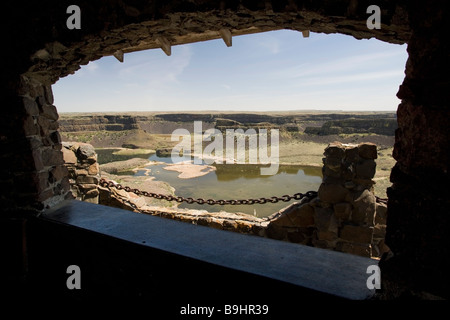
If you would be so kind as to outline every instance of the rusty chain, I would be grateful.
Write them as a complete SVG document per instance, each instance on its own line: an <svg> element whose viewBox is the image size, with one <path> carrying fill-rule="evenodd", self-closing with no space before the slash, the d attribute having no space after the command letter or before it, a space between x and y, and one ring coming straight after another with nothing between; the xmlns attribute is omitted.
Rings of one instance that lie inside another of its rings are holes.
<svg viewBox="0 0 450 320"><path fill-rule="evenodd" d="M132 192L139 196L149 197L161 200L171 201L175 201L179 203L184 202L191 204L195 203L203 205L203 204L214 205L250 205L255 204L276 203L280 201L287 202L291 200L300 200L306 197L310 199L317 196L317 191L309 191L305 193L296 193L293 195L273 196L268 198L264 197L256 199L225 200L206 199L200 198L195 199L190 197L186 198L180 196L176 196L153 193L126 186L109 181L103 178L100 178L99 185L110 188L113 187L119 190L123 190L127 192Z"/></svg>

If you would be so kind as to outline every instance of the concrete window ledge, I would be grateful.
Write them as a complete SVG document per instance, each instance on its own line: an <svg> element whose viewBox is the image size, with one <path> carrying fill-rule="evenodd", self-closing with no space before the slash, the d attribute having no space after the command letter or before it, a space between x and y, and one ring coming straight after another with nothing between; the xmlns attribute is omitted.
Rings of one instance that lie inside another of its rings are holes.
<svg viewBox="0 0 450 320"><path fill-rule="evenodd" d="M146 294L141 291L164 292L166 286L175 292L182 290L186 294L202 289L208 292L203 296L220 298L220 294L227 296L232 289L234 296L243 291L250 299L267 289L265 296L277 289L277 296L291 294L301 297L324 297L333 299L368 300L375 294L375 290L369 290L366 283L369 276L366 269L371 265L376 265L378 261L367 258L249 235L225 231L89 203L71 200L41 214L32 225L31 244L30 269L46 270L49 275L54 272L61 274L61 281L69 276L56 267L57 262L50 267L48 260L60 261L60 264L78 264L82 272L85 290L96 293L96 287L106 283L115 288L120 285L119 277L127 277L127 271L146 284L146 288L136 288L139 297ZM126 294L132 292L133 284L118 292ZM64 292L65 281L54 286ZM134 251L138 252L139 258L124 255ZM43 260L35 257L40 254L47 262L41 266ZM184 296L184 301L188 304L191 298ZM115 279L108 282L108 277ZM64 251L58 246L64 246Z"/></svg>

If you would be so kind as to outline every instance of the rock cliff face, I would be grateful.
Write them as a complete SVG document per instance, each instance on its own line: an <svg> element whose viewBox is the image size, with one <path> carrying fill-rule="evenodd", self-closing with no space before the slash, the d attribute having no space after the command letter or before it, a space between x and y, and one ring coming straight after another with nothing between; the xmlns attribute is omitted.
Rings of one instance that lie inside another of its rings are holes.
<svg viewBox="0 0 450 320"><path fill-rule="evenodd" d="M376 134L393 136L395 135L395 131L398 127L396 119L356 119L334 120L325 122L321 127L308 127L305 129L305 133L312 134L325 135L342 134L365 133L374 133Z"/></svg>
<svg viewBox="0 0 450 320"><path fill-rule="evenodd" d="M86 114L81 116L68 114L59 116L60 132L101 131L118 131L138 129L142 129L152 133L163 134L169 134L174 130L181 127L192 131L194 121L202 121L204 130L211 127L215 127L219 129L234 128L266 128L275 127L293 132L302 131L305 124L314 123L317 127L307 127L305 132L312 134L366 133L376 133L384 135L393 135L397 127L395 113L366 113L362 114L342 113L321 113L317 114L301 113L278 114L274 113L261 114L243 113L171 113L165 114L150 113L134 115L110 115Z"/></svg>
<svg viewBox="0 0 450 320"><path fill-rule="evenodd" d="M98 131L102 130L111 131L120 131L125 130L138 129L139 127L137 124L137 118L132 116L126 115L86 115L88 116L65 117L60 118L60 130L63 132L93 131Z"/></svg>

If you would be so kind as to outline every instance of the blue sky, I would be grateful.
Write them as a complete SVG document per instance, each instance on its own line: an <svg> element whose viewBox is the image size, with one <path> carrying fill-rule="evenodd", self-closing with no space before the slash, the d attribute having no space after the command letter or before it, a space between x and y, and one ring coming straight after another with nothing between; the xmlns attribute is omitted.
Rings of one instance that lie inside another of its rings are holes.
<svg viewBox="0 0 450 320"><path fill-rule="evenodd" d="M58 112L171 111L190 111L213 110L236 111L322 110L367 111L395 111L400 101L396 96L399 85L403 82L405 65L407 57L406 46L384 43L375 39L357 40L352 37L338 34L330 35L311 33L309 38L303 38L300 32L284 30L233 37L233 47L227 47L221 39L172 47L172 55L167 57L161 49L155 49L125 54L123 64L111 56L91 62L72 75L61 79L52 87Z"/></svg>

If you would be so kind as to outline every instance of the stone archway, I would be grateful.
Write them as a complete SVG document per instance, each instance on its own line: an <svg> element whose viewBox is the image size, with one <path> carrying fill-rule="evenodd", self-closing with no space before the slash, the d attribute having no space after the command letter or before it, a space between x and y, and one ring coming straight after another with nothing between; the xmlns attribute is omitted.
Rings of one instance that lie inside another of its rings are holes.
<svg viewBox="0 0 450 320"><path fill-rule="evenodd" d="M9 165L2 172L2 180L10 183L12 187L4 190L2 201L4 210L13 217L20 213L35 214L62 201L66 196L69 188L63 167L56 108L53 104L51 85L60 78L76 71L80 66L104 56L160 47L167 51L170 45L220 38L222 29L233 35L280 29L347 34L359 39L372 37L394 43L408 43L409 57L406 70L406 77L397 95L402 99L398 112L398 128L394 153L397 163L391 174L393 185L389 190L387 242L396 256L384 264L388 274L392 270L392 280L400 273L405 284L415 283L418 287L444 295L448 252L444 245L448 240L448 166L450 162L448 120L450 116L448 105L449 95L447 76L449 71L448 44L445 40L445 26L449 15L437 1L415 2L402 2L380 1L382 29L368 30L366 24L368 2L354 0L333 2L325 1L170 1L163 4L116 0L107 5L79 1L83 20L81 30L68 30L65 23L67 3L62 1L52 5L32 4L24 8L11 7L11 13L5 21L17 29L7 39L11 46L6 58L10 66L1 77L7 91L3 97L13 112L3 111L1 138L3 144L9 151L1 159Z"/></svg>
<svg viewBox="0 0 450 320"><path fill-rule="evenodd" d="M43 162L51 166L60 165L57 159L60 140L57 121L58 117L53 98L51 87L59 78L72 74L81 66L105 56L113 55L123 62L123 53L147 49L160 48L170 56L170 46L221 38L230 46L233 36L283 29L300 30L305 37L309 32L340 33L350 35L358 39L375 37L380 40L395 43L406 43L412 34L408 26L407 9L399 5L384 4L382 12L383 29L369 29L366 24L367 16L365 5L350 1L348 5L316 4L304 3L299 5L289 0L285 3L265 1L227 1L207 2L197 5L182 5L176 1L159 6L153 5L131 6L120 1L114 5L98 8L93 5L80 4L83 24L80 30L68 30L65 24L66 15L56 14L62 10L62 5L52 8L51 13L59 18L52 28L60 25L61 29L51 31L57 35L36 50L30 52L28 66L21 75L18 90L25 105L26 136L36 137L36 131L40 134L43 146L41 155L45 155ZM66 182L63 187L53 187L61 190L56 194L60 199L67 187ZM61 180L61 176L57 174L55 180ZM48 200L49 204L59 200ZM40 195L41 200L47 196Z"/></svg>

